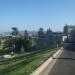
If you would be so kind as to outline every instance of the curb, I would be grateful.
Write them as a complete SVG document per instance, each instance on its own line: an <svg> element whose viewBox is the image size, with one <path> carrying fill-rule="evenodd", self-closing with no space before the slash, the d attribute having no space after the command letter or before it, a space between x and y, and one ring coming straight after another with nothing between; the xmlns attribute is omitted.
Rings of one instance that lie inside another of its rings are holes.
<svg viewBox="0 0 75 75"><path fill-rule="evenodd" d="M59 49L61 50L59 50L51 57L46 61L39 67L34 71L33 70L32 74L29 75L42 75L42 74L44 71L49 65L52 61L54 56L55 58L59 53L59 57L63 51L64 50Z"/></svg>

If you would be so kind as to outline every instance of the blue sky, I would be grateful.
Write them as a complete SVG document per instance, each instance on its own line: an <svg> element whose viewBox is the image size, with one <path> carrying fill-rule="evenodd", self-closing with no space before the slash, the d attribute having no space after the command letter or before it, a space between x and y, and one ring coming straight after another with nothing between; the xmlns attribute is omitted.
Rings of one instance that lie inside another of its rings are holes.
<svg viewBox="0 0 75 75"><path fill-rule="evenodd" d="M34 31L40 29L38 28L43 27L45 30L50 27L53 31L61 31L63 30L63 26L66 24L75 24L75 0L0 0L0 32L10 31L11 29L11 27L18 27L19 30L25 30L25 29Z"/></svg>

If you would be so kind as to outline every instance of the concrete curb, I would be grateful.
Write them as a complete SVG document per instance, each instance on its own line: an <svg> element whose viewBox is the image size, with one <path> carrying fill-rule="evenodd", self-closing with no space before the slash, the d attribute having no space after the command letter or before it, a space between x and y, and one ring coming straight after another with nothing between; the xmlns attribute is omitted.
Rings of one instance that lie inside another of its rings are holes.
<svg viewBox="0 0 75 75"><path fill-rule="evenodd" d="M63 50L59 49L61 50L59 50L51 57L39 67L31 74L29 75L42 75L42 71L43 73L44 71L52 61L54 56L55 58L59 53L59 57L60 56Z"/></svg>

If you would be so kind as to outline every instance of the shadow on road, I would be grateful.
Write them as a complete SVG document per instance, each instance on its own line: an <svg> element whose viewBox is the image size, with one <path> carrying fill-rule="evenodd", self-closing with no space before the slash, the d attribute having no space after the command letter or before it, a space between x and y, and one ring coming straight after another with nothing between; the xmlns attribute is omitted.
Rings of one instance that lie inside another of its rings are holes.
<svg viewBox="0 0 75 75"><path fill-rule="evenodd" d="M52 57L53 59L54 62L56 59L56 62L51 69L48 74L49 75L75 75L75 52L68 50L63 50L62 55L61 53L60 57L56 56L58 57Z"/></svg>
<svg viewBox="0 0 75 75"><path fill-rule="evenodd" d="M58 57L60 58L51 57L54 59L58 59L69 60L75 60L75 58L62 58Z"/></svg>

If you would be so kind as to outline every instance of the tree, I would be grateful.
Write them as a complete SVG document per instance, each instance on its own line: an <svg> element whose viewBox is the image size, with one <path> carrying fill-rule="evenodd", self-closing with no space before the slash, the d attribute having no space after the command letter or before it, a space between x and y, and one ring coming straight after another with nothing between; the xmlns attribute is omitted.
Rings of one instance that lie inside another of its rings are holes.
<svg viewBox="0 0 75 75"><path fill-rule="evenodd" d="M48 45L53 45L55 42L55 38L53 32L49 29L51 28L49 28L46 33L46 41Z"/></svg>
<svg viewBox="0 0 75 75"><path fill-rule="evenodd" d="M45 36L45 34L43 28L40 28L38 32L38 37L40 38L44 38Z"/></svg>
<svg viewBox="0 0 75 75"><path fill-rule="evenodd" d="M24 37L28 39L29 37L27 30L25 30L24 33Z"/></svg>
<svg viewBox="0 0 75 75"><path fill-rule="evenodd" d="M11 36L13 37L13 44L16 52L20 52L21 50L23 40L22 39L20 35L19 34L18 28L14 27L12 28L13 32L12 30L12 35L14 35L16 37ZM17 36L18 35L20 36Z"/></svg>
<svg viewBox="0 0 75 75"><path fill-rule="evenodd" d="M26 29L24 33L23 44L24 50L27 51L30 49L31 45L31 40L28 34L27 30Z"/></svg>
<svg viewBox="0 0 75 75"><path fill-rule="evenodd" d="M6 39L4 43L4 48L8 48L10 50L12 47L13 49L13 41L12 37L6 37Z"/></svg>
<svg viewBox="0 0 75 75"><path fill-rule="evenodd" d="M58 47L62 46L62 36L60 35L56 35L56 44Z"/></svg>
<svg viewBox="0 0 75 75"><path fill-rule="evenodd" d="M19 33L18 29L15 27L13 27L12 30L13 30L11 34L14 35L18 35Z"/></svg>
<svg viewBox="0 0 75 75"><path fill-rule="evenodd" d="M1 37L0 39L0 46L1 44Z"/></svg>
<svg viewBox="0 0 75 75"><path fill-rule="evenodd" d="M24 51L29 51L29 50L31 46L30 40L29 39L25 39L24 37L23 42Z"/></svg>
<svg viewBox="0 0 75 75"><path fill-rule="evenodd" d="M17 37L14 39L15 51L20 52L23 44L23 39L21 37Z"/></svg>
<svg viewBox="0 0 75 75"><path fill-rule="evenodd" d="M40 28L38 32L38 36L36 42L36 48L38 49L45 48L46 47L45 38L45 34L43 28Z"/></svg>

